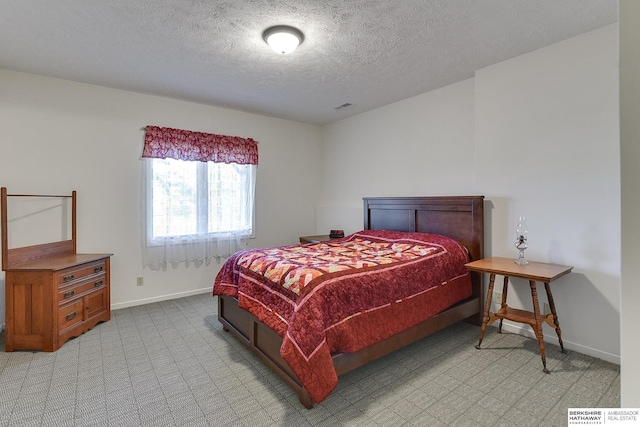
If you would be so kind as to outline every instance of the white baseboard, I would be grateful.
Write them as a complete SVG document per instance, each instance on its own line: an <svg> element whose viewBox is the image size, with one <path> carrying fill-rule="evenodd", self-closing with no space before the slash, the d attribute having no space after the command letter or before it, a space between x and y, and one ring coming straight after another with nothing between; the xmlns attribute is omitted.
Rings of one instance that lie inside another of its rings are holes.
<svg viewBox="0 0 640 427"><path fill-rule="evenodd" d="M568 341L563 336L563 345L565 349L575 351L579 353L591 356L602 360L620 365L620 356L588 347L583 345ZM530 327L519 324L515 324L505 320L503 323L503 330L536 339L534 332ZM554 333L551 335L543 335L545 343L558 345L558 336ZM497 323L490 326L498 328L498 324Z"/></svg>
<svg viewBox="0 0 640 427"><path fill-rule="evenodd" d="M181 298L194 295L198 295L208 293L212 293L212 289L211 287L205 288L189 291L171 294L148 298L136 300L129 301L120 303L111 304L111 309L114 310L130 307L148 304L158 302Z"/></svg>

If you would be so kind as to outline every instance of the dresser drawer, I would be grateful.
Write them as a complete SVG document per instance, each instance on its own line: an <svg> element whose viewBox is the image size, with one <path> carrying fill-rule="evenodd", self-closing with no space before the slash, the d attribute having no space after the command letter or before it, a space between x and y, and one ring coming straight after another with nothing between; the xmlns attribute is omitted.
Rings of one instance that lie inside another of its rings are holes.
<svg viewBox="0 0 640 427"><path fill-rule="evenodd" d="M58 304L64 304L71 300L87 293L97 288L101 288L106 287L106 274L102 273L102 274L85 278L69 286L59 287L58 296Z"/></svg>
<svg viewBox="0 0 640 427"><path fill-rule="evenodd" d="M57 279L57 284L60 285L68 284L74 281L93 274L100 273L106 271L106 260L102 260L91 263L84 264L58 272Z"/></svg>
<svg viewBox="0 0 640 427"><path fill-rule="evenodd" d="M63 306L59 308L58 313L58 327L60 331L61 331L77 323L80 323L83 319L83 303L82 299L79 299L74 302Z"/></svg>

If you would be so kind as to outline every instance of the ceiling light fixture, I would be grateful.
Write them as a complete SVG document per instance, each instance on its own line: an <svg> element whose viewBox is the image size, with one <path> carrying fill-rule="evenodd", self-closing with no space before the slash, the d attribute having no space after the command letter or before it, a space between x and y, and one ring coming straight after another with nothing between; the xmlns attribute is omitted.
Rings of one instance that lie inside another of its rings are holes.
<svg viewBox="0 0 640 427"><path fill-rule="evenodd" d="M276 52L284 55L293 52L297 47L297 46L303 42L304 36L302 32L294 27L282 25L274 26L267 29L263 32L263 38L268 45Z"/></svg>

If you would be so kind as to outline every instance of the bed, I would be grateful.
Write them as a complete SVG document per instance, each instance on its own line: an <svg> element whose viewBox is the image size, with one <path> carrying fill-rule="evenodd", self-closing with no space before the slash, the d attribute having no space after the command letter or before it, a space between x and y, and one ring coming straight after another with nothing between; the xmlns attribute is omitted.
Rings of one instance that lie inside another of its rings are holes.
<svg viewBox="0 0 640 427"><path fill-rule="evenodd" d="M480 326L482 309L482 280L480 274L466 272L464 261L481 259L483 255L483 196L478 196L364 198L364 227L362 231L331 242L241 251L227 261L216 278L213 294L218 298L218 318L225 330L233 334L296 391L302 404L308 408L321 401L336 387L338 376L464 319ZM347 258L355 252L368 252L374 258L351 260L367 268L329 267L321 277L314 274L324 266L314 261L310 265L319 267L293 274L287 263L313 255L328 262L336 258ZM425 275L419 269L430 262L434 284L418 288ZM458 260L450 266L444 262L450 255ZM258 277L261 270L271 281ZM384 279L389 285L375 284ZM281 256L276 262L268 257ZM381 304L382 297L391 299Z"/></svg>

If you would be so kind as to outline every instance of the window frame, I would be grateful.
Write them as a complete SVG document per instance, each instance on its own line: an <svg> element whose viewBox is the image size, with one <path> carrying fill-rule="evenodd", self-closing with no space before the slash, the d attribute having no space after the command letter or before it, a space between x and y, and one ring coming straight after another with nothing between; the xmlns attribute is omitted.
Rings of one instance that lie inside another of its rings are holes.
<svg viewBox="0 0 640 427"><path fill-rule="evenodd" d="M203 225L199 223L197 226L198 230L203 230L196 233L160 236L153 237L153 191L154 179L153 168L154 162L167 160L181 162L194 162L192 161L168 158L164 159L158 158L147 158L148 163L142 172L146 174L146 185L143 189L147 207L145 214L146 218L146 226L144 230L146 243L147 247L156 247L166 245L179 245L184 244L183 240L188 239L195 241L204 241L231 233L236 233L243 230L234 230L210 232L204 230L208 229L209 209L209 202L208 192L209 180L205 178L208 174L209 163L214 164L214 162L204 162L194 161L197 163L196 194L196 200L199 202L203 194L207 199L207 203L196 203L196 209L206 211L207 217L207 222ZM251 218L251 224L250 233L241 233L241 236L248 239L254 239L256 234L256 213L255 194ZM219 164L229 167L239 166L236 164ZM206 189L201 188L200 182L206 182ZM196 215L196 221L200 222L200 211ZM252 191L255 192L255 183Z"/></svg>

